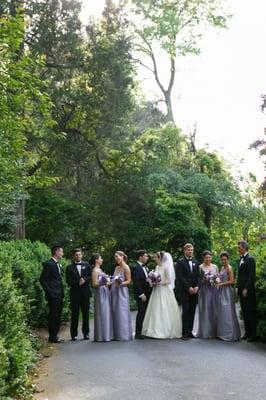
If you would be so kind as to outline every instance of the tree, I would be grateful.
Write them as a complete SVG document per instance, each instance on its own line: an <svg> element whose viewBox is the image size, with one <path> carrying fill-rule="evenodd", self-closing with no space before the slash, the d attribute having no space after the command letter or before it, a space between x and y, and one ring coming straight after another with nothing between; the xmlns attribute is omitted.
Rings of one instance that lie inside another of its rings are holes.
<svg viewBox="0 0 266 400"><path fill-rule="evenodd" d="M34 175L33 171L42 158L41 148L35 151L29 147L29 138L36 138L40 140L48 134L53 123L51 116L51 102L46 92L45 84L39 77L38 70L41 64L40 58L33 60L23 48L25 28L24 13L23 8L13 9L14 4L19 2L10 2L10 8L13 15L8 14L2 15L0 22L1 26L0 35L1 48L0 55L1 72L0 77L0 138L1 142L0 157L0 193L2 206L0 214L2 233L8 233L9 224L20 225L19 216L15 214L16 205L20 204L27 193L28 188L33 185L42 184L49 181L49 177L41 174Z"/></svg>
<svg viewBox="0 0 266 400"><path fill-rule="evenodd" d="M263 157L265 157L266 155L266 140L264 139L258 139L250 145L250 148L259 150L259 154ZM265 176L264 180L261 185L259 191L259 195L264 203L266 196L266 178ZM264 113L266 109L266 95L262 95L263 103L262 101L261 107L261 111ZM266 136L266 129L265 127L264 133ZM266 167L266 159L264 162Z"/></svg>
<svg viewBox="0 0 266 400"><path fill-rule="evenodd" d="M167 114L168 121L174 122L173 106L171 97L174 85L176 72L176 61L177 57L184 56L190 53L195 54L200 53L199 42L206 27L225 28L227 20L229 16L224 9L224 1L217 0L138 0L133 0L134 7L133 10L139 19L136 29L139 39L136 44L136 51L140 53L138 60L140 64L151 72L166 104ZM169 61L169 74L166 86L163 83L165 77L159 76L158 46Z"/></svg>

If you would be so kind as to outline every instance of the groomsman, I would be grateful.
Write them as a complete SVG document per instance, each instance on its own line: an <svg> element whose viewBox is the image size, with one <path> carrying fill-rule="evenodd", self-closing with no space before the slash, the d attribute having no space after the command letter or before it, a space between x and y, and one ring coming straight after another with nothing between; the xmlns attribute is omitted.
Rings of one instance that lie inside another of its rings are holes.
<svg viewBox="0 0 266 400"><path fill-rule="evenodd" d="M201 278L200 277L199 263L193 256L194 248L192 244L188 243L183 246L184 253L184 257L177 261L176 267L176 271L177 283L179 287L180 291L180 299L182 306L182 326L183 324L182 333L182 339L187 340L194 337L192 332L196 307L198 299L198 292Z"/></svg>
<svg viewBox="0 0 266 400"><path fill-rule="evenodd" d="M256 297L255 288L256 270L256 266L255 259L249 255L248 250L248 243L243 240L238 242L238 250L240 255L240 259L238 263L238 271L237 288L237 292L240 298L240 303L244 321L245 332L241 339L251 342L256 340Z"/></svg>
<svg viewBox="0 0 266 400"><path fill-rule="evenodd" d="M148 260L148 254L146 250L139 250L137 253L137 260L136 264L132 266L132 271L134 290L135 299L137 304L138 312L136 318L135 339L143 339L146 337L141 334L143 322L145 315L146 309L148 304L152 289L147 281L149 269L145 266Z"/></svg>
<svg viewBox="0 0 266 400"><path fill-rule="evenodd" d="M60 246L54 246L51 250L52 255L51 259L43 263L43 269L40 278L40 282L45 292L45 296L48 303L49 311L48 323L49 337L49 341L53 343L60 343L65 340L58 338L58 333L60 329L61 316L62 312L64 294L63 289L61 271L61 266L59 262L63 256L63 248Z"/></svg>
<svg viewBox="0 0 266 400"><path fill-rule="evenodd" d="M80 309L82 313L82 331L84 339L87 340L89 339L89 312L91 292L90 287L91 275L92 271L91 267L88 262L81 261L83 256L81 249L73 249L73 260L72 264L68 265L66 271L66 280L70 288L71 316L71 324L70 331L72 340L75 341L77 340L78 332L78 324Z"/></svg>

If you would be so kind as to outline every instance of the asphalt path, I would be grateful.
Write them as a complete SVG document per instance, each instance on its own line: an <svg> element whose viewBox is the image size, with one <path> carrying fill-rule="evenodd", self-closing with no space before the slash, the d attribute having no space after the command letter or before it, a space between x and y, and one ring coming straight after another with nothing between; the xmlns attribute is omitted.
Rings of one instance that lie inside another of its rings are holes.
<svg viewBox="0 0 266 400"><path fill-rule="evenodd" d="M165 400L266 400L266 345L258 342L254 343L241 342L229 343L218 340L210 340L192 339L185 342L181 340L161 340L149 339L124 342L96 343L92 341L84 341L81 336L79 341L71 342L66 331L66 343L50 346L51 356L47 358L42 367L38 383L38 387L41 392L34 395L37 400Z"/></svg>

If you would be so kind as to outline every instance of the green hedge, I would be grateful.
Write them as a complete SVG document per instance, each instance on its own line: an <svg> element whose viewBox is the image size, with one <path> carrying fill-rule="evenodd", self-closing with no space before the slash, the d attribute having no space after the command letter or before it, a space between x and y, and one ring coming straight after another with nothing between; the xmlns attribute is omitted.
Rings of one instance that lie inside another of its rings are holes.
<svg viewBox="0 0 266 400"><path fill-rule="evenodd" d="M51 256L50 249L44 244L40 242L33 242L26 240L16 240L18 241L0 242L0 261L1 267L0 271L1 275L11 272L12 278L20 292L24 297L24 302L26 306L29 325L33 327L45 326L47 321L47 314L48 310L43 290L39 282L39 278L42 270L42 262L50 258ZM64 301L63 320L68 320L69 313L68 302ZM65 286L66 298L68 290ZM63 261L63 266L67 262Z"/></svg>
<svg viewBox="0 0 266 400"><path fill-rule="evenodd" d="M39 283L39 279L42 268L42 262L50 257L50 250L46 245L39 242L21 241L0 242L0 399L20 398L24 399L29 398L28 371L34 365L36 354L35 346L36 342L30 332L30 327L46 325L48 311L43 290ZM64 304L64 315L66 319L69 315L68 306L67 295Z"/></svg>
<svg viewBox="0 0 266 400"><path fill-rule="evenodd" d="M258 336L262 341L266 341L266 243L264 242L259 245L254 249L253 253L256 259L257 269L256 291L257 299L257 319L258 323L257 326L257 332Z"/></svg>
<svg viewBox="0 0 266 400"><path fill-rule="evenodd" d="M18 292L13 280L10 271L0 276L0 365L0 387L1 399L7 399L11 396L21 396L27 394L27 383L28 371L34 362L36 354L31 341L27 324L27 319L25 305L25 299ZM0 270L3 271L3 264L0 262Z"/></svg>

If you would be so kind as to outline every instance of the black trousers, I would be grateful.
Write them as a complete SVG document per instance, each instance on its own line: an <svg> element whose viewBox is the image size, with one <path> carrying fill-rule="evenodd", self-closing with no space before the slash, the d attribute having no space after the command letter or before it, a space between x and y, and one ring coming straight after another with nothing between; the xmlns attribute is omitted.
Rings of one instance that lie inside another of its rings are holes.
<svg viewBox="0 0 266 400"><path fill-rule="evenodd" d="M49 340L53 341L57 338L60 328L61 319L63 304L63 298L55 298L47 297L48 305L49 309L48 324L49 336Z"/></svg>
<svg viewBox="0 0 266 400"><path fill-rule="evenodd" d="M186 293L182 293L181 297L182 311L182 331L183 335L190 335L192 332L193 326L196 307L198 299L198 295L190 295Z"/></svg>
<svg viewBox="0 0 266 400"><path fill-rule="evenodd" d="M136 323L135 334L136 336L141 335L142 328L145 315L149 299L145 302L142 301L141 298L136 299L138 311L136 318Z"/></svg>
<svg viewBox="0 0 266 400"><path fill-rule="evenodd" d="M254 292L252 293L248 293L247 297L243 297L242 293L240 293L240 303L243 316L245 331L245 335L246 333L247 337L254 338L256 337L256 296Z"/></svg>
<svg viewBox="0 0 266 400"><path fill-rule="evenodd" d="M89 298L85 298L79 297L81 298L71 298L71 325L70 330L71 336L72 338L78 336L78 324L80 311L81 309L82 317L82 332L85 337L89 334L89 311L90 303Z"/></svg>

